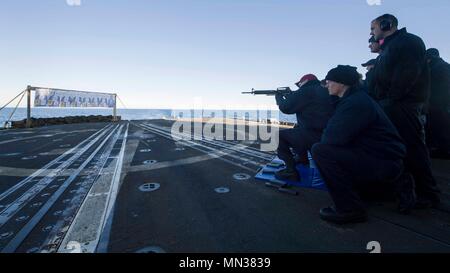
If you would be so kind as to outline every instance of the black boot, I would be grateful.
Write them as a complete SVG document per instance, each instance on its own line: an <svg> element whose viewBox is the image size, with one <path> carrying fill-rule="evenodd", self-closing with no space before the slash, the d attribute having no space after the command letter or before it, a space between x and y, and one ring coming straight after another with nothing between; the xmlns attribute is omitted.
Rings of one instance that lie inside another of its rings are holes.
<svg viewBox="0 0 450 273"><path fill-rule="evenodd" d="M432 158L444 160L450 160L450 151L440 150L434 150L430 151L430 157Z"/></svg>
<svg viewBox="0 0 450 273"><path fill-rule="evenodd" d="M440 203L439 197L430 198L426 198L421 196L419 196L414 207L414 209L416 209L420 210L421 209L425 209L438 208Z"/></svg>
<svg viewBox="0 0 450 273"><path fill-rule="evenodd" d="M286 180L296 182L300 181L300 177L296 169L292 168L286 168L275 173L275 178L279 180Z"/></svg>
<svg viewBox="0 0 450 273"><path fill-rule="evenodd" d="M308 155L306 154L303 155L295 154L294 157L295 164L297 165L299 164L304 165L309 167L310 163L308 157Z"/></svg>
<svg viewBox="0 0 450 273"><path fill-rule="evenodd" d="M414 179L411 174L407 173L403 173L395 183L395 187L396 193L398 200L398 211L402 214L409 214L416 204L415 184Z"/></svg>
<svg viewBox="0 0 450 273"><path fill-rule="evenodd" d="M330 222L337 224L362 223L361 222L367 221L367 213L364 211L360 211L341 213L337 212L335 208L333 207L327 207L329 208L324 208L320 210L320 215L321 219Z"/></svg>

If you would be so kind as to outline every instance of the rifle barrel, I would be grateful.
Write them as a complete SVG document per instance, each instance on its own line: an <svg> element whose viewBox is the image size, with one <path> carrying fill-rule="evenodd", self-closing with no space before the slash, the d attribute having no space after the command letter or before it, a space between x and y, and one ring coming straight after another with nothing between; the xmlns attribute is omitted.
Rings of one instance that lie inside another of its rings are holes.
<svg viewBox="0 0 450 273"><path fill-rule="evenodd" d="M242 94L262 95L273 96L277 94L282 94L289 93L286 89L286 91L281 89L277 90L254 90L253 88L252 92L242 92Z"/></svg>

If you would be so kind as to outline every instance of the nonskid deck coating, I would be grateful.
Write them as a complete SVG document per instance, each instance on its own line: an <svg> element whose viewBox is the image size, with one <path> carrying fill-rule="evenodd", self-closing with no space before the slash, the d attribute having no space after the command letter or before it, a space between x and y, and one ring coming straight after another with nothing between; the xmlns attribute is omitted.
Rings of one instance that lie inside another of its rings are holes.
<svg viewBox="0 0 450 273"><path fill-rule="evenodd" d="M389 203L372 204L369 209L369 222L357 225L337 226L320 221L317 210L331 203L328 193L315 190L299 189L299 197L279 193L253 178L260 166L268 162L274 154L257 152L258 143L230 141L174 141L169 133L172 121L156 120L114 123L78 124L0 132L0 194L4 193L69 150L107 126L123 126L114 144L111 137L87 166L62 193L14 251L21 252L61 251L61 245L68 237L83 240L95 239L99 250L113 252L134 252L146 249L158 249L165 252L367 252L368 243L374 241L379 242L383 252L450 252L450 216L447 210L450 190L450 170L448 161L433 161L435 174L443 191L443 207L439 210L415 211L410 217L395 213L395 204ZM70 166L61 173L61 181L50 184L38 195L39 199L32 199L6 223L0 229L0 248L4 248L37 213L33 205L49 201L81 162L74 162L75 166ZM100 185L108 185L118 164L122 168L111 220L89 223L85 219L92 214L96 208L105 206L101 195L106 193ZM10 194L0 206L0 211L19 198L35 183L46 177L48 170L16 192ZM96 247L80 245L75 240L72 244L74 252L79 248L87 251L95 251ZM154 191L144 191L138 190L143 184L158 184L159 188ZM104 134L86 153L86 159L108 134ZM121 141L125 136L125 125L128 129L123 152L120 156ZM102 155L109 157L104 164L95 170L96 163L100 164ZM94 183L86 176L102 174ZM242 149L239 143L251 146L253 149ZM86 199L86 190L90 193L95 199ZM82 229L85 224L87 232L73 229ZM98 228L101 232L95 230L96 225L105 225ZM247 180L235 179L250 176ZM69 153L63 161L73 155ZM77 204L67 200L78 200ZM75 208L82 205L86 209Z"/></svg>

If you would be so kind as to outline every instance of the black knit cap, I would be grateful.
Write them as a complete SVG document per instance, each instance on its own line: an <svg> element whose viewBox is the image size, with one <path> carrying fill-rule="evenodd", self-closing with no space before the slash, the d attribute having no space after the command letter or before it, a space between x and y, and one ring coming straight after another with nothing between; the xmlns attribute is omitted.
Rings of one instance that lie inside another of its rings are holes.
<svg viewBox="0 0 450 273"><path fill-rule="evenodd" d="M327 75L325 79L326 80L332 81L343 84L348 86L352 86L357 84L359 82L360 76L358 72L357 73L357 68L352 66L346 65L338 65L337 67L330 70Z"/></svg>
<svg viewBox="0 0 450 273"><path fill-rule="evenodd" d="M428 58L438 58L440 57L440 53L438 49L434 48L429 48L426 52L427 59Z"/></svg>

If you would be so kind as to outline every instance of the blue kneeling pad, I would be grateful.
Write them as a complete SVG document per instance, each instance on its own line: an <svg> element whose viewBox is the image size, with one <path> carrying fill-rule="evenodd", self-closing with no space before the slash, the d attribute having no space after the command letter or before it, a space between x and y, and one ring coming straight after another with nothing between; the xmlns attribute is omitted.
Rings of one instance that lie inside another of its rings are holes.
<svg viewBox="0 0 450 273"><path fill-rule="evenodd" d="M310 159L310 167L300 164L296 166L297 169L301 177L301 181L291 181L279 180L275 178L275 172L286 168L284 162L277 157L275 157L270 163L265 166L256 174L255 178L261 180L272 183L276 183L276 184L293 186L318 189L327 191L326 185L320 175L318 169L314 167L314 162Z"/></svg>

